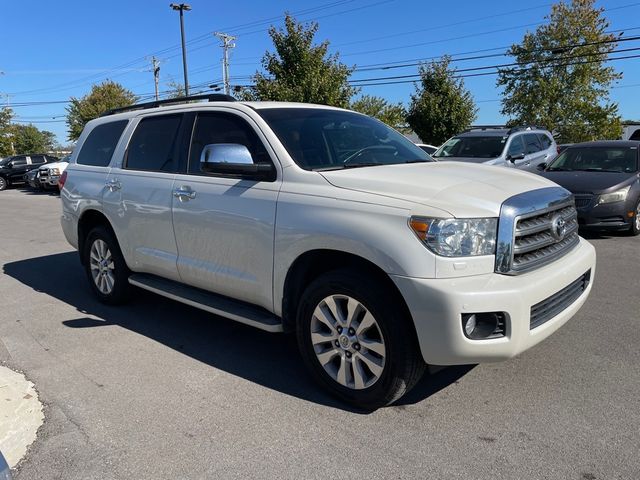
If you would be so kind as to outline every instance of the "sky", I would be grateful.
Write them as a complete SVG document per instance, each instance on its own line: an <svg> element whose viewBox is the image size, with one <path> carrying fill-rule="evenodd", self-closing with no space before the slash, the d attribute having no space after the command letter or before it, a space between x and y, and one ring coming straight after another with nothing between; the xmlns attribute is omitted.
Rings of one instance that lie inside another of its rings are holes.
<svg viewBox="0 0 640 480"><path fill-rule="evenodd" d="M339 53L341 62L358 68L351 79L378 78L416 74L416 61L454 55L456 68L463 69L499 64L508 59L504 57L463 60L469 57L500 53L544 22L552 3L536 0L512 2L501 0L459 0L452 2L425 0L237 0L233 2L190 0L192 10L184 13L190 92L206 91L208 85L222 83L222 47L212 32L224 32L238 37L230 55L231 85L248 85L251 75L261 68L260 60L266 51L274 51L268 32L269 26L282 27L285 11L302 21L318 22L317 42L330 41L330 53ZM92 85L108 79L119 82L143 99L152 99L154 89L151 56L160 60L160 91L167 91L169 81L183 82L179 15L169 7L169 0L128 0L92 1L69 0L65 2L0 0L2 14L0 33L0 102L14 109L16 122L29 123L54 133L61 144L68 144L64 110L70 97L82 97L90 91ZM640 57L610 62L624 76L611 91L612 99L617 102L623 119L640 119ZM495 84L495 74L464 78L479 108L476 124L499 124L506 120L500 113L500 91ZM597 0L597 6L604 8L612 30L623 31L625 36L640 36L640 3L629 0ZM361 94L375 95L407 105L415 88L412 82L388 84L382 79L362 88ZM640 48L640 40L621 43L618 48ZM386 64L403 62L415 64L402 68L387 69ZM612 56L631 56L639 53L632 51Z"/></svg>

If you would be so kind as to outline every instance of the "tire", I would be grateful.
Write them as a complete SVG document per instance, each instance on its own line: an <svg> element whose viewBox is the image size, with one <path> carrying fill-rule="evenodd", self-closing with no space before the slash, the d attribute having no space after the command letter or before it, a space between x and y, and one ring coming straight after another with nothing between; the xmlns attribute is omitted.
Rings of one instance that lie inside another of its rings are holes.
<svg viewBox="0 0 640 480"><path fill-rule="evenodd" d="M392 403L410 390L420 379L426 367L420 353L412 321L404 307L399 307L382 283L376 281L375 277L351 270L338 270L321 275L306 288L299 303L297 318L297 338L300 351L305 364L315 380L336 396L350 404L366 410L373 410ZM337 317L341 317L342 323L337 321Z"/></svg>
<svg viewBox="0 0 640 480"><path fill-rule="evenodd" d="M640 199L639 199L635 209L635 214L631 221L630 229L626 232L631 236L636 236L640 235Z"/></svg>
<svg viewBox="0 0 640 480"><path fill-rule="evenodd" d="M117 241L112 231L104 226L97 226L89 232L84 243L83 261L89 284L94 293L102 303L114 305L124 303L128 298L130 287L128 280L130 272L123 257Z"/></svg>
<svg viewBox="0 0 640 480"><path fill-rule="evenodd" d="M9 184L8 180L1 176L0 177L0 191L2 191L8 188Z"/></svg>

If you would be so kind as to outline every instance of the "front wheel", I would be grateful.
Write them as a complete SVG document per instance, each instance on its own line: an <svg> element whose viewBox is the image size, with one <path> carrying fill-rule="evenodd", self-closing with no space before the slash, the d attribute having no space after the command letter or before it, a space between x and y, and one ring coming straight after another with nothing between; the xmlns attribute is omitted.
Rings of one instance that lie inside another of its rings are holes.
<svg viewBox="0 0 640 480"><path fill-rule="evenodd" d="M636 206L633 218L632 219L630 229L628 232L630 235L635 236L640 235L640 200L639 200Z"/></svg>
<svg viewBox="0 0 640 480"><path fill-rule="evenodd" d="M317 381L338 397L357 407L372 410L392 403L411 389L424 373L425 365L420 354L411 320L396 298L371 277L352 270L341 270L322 275L310 284L303 294L298 311L298 343L304 362Z"/></svg>
<svg viewBox="0 0 640 480"><path fill-rule="evenodd" d="M98 226L91 230L86 239L83 258L86 273L91 287L95 294L102 303L111 304L123 303L127 299L129 290L128 278L130 272L125 262L114 234L104 226Z"/></svg>
<svg viewBox="0 0 640 480"><path fill-rule="evenodd" d="M1 191L5 190L8 186L8 182L4 177L0 176L0 191Z"/></svg>

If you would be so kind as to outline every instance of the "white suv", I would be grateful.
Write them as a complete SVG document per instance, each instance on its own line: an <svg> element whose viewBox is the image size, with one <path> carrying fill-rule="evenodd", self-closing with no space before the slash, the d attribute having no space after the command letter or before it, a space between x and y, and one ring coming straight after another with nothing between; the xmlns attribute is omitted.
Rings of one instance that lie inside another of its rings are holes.
<svg viewBox="0 0 640 480"><path fill-rule="evenodd" d="M595 271L594 247L579 237L572 194L543 178L516 170L437 162L397 132L364 115L331 107L288 103L244 103L217 96L207 103L138 105L88 122L62 178L62 227L69 242L78 249L92 289L100 300L109 303L123 302L133 285L269 332L296 332L302 358L313 376L330 391L351 403L370 410L393 402L417 383L426 365L466 364L509 359L546 338L573 316L589 296Z"/></svg>

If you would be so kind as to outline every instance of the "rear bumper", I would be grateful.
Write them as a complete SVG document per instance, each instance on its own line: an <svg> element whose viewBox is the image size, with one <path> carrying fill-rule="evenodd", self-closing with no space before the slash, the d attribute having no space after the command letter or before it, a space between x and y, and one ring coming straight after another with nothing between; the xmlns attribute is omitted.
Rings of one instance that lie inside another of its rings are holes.
<svg viewBox="0 0 640 480"><path fill-rule="evenodd" d="M581 238L578 246L562 258L540 269L518 276L509 276L494 273L462 278L440 279L421 279L397 276L391 277L401 292L412 314L423 358L428 364L443 365L467 364L506 360L517 355L545 339L573 317L587 299L593 284L596 259L594 247ZM590 270L591 280L580 296L562 311L538 327L530 328L531 307L549 298L574 282ZM504 312L506 316L506 335L500 338L484 340L471 340L463 334L462 313Z"/></svg>

